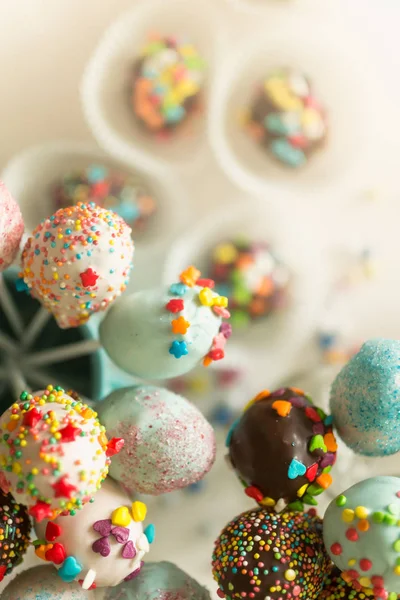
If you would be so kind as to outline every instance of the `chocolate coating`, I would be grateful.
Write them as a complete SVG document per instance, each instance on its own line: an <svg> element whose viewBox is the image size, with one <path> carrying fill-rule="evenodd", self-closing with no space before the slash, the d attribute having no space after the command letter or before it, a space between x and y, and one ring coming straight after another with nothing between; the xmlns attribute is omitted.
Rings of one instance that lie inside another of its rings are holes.
<svg viewBox="0 0 400 600"><path fill-rule="evenodd" d="M273 506L281 499L292 509L303 509L302 503L317 504L315 497L331 484L330 470L335 461L336 444L329 418L320 408L316 409L311 400L302 392L294 388L284 388L260 397L251 403L231 432L227 439L230 460L241 481L246 487L246 493L262 504Z"/></svg>
<svg viewBox="0 0 400 600"><path fill-rule="evenodd" d="M30 542L31 523L26 508L21 504L17 504L10 493L4 493L0 488L0 581L11 572L13 568L21 562Z"/></svg>
<svg viewBox="0 0 400 600"><path fill-rule="evenodd" d="M255 600L317 600L325 578L331 568L331 563L323 545L322 534L322 522L312 509L306 514L291 512L273 514L262 508L242 513L227 525L217 540L212 558L213 575L219 587L218 593L219 597L234 598L240 597Z"/></svg>

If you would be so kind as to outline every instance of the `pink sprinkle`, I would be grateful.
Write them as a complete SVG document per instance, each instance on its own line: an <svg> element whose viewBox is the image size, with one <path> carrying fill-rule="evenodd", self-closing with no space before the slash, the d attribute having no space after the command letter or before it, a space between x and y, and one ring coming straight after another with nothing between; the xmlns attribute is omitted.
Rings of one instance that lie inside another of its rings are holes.
<svg viewBox="0 0 400 600"><path fill-rule="evenodd" d="M299 585L296 585L293 589L293 596L299 596L299 595L301 591L301 589Z"/></svg>
<svg viewBox="0 0 400 600"><path fill-rule="evenodd" d="M212 308L214 313L224 319L229 319L230 317L230 313L226 308L217 306L213 306Z"/></svg>

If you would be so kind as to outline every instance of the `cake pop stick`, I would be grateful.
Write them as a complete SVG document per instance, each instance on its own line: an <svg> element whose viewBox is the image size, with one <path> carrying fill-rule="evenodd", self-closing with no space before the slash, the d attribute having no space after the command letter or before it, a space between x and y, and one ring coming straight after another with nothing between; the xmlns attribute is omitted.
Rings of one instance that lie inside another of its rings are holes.
<svg viewBox="0 0 400 600"><path fill-rule="evenodd" d="M0 349L4 350L10 354L15 354L17 350L17 347L13 339L1 332L0 333Z"/></svg>
<svg viewBox="0 0 400 600"><path fill-rule="evenodd" d="M25 363L30 366L35 366L46 365L61 362L89 354L93 353L101 347L99 340L85 340L71 344L47 350L40 351L28 357Z"/></svg>
<svg viewBox="0 0 400 600"><path fill-rule="evenodd" d="M24 349L28 349L32 345L47 323L51 316L49 312L45 308L40 308L35 315L24 332L21 344Z"/></svg>
<svg viewBox="0 0 400 600"><path fill-rule="evenodd" d="M12 386L14 394L15 399L18 400L23 390L30 391L26 383L24 376L22 372L16 365L16 364L9 360L7 367L8 376Z"/></svg>
<svg viewBox="0 0 400 600"><path fill-rule="evenodd" d="M24 327L23 322L15 306L14 302L10 293L4 281L3 275L0 272L0 306L5 314L6 317L15 334L19 337L22 336Z"/></svg>

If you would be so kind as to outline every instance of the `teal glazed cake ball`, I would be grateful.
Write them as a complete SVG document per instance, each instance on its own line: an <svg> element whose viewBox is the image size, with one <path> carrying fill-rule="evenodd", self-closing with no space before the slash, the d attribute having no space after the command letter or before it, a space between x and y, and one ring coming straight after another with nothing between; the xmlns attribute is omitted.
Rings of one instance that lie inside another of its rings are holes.
<svg viewBox="0 0 400 600"><path fill-rule="evenodd" d="M25 571L14 579L6 588L1 595L1 600L95 600L95 596L93 591L86 591L82 589L78 583L67 583L63 582L52 567L48 566L38 566Z"/></svg>
<svg viewBox="0 0 400 600"><path fill-rule="evenodd" d="M218 596L227 600L239 598L246 600L317 600L322 589L324 579L331 569L331 564L324 547L322 536L322 521L317 517L314 508L307 513L286 512L277 514L259 508L241 514L228 524L222 532L216 542L212 559L213 576L218 585Z"/></svg>
<svg viewBox="0 0 400 600"><path fill-rule="evenodd" d="M224 359L226 342L231 334L231 326L222 320L231 317L227 309L228 299L213 292L214 282L208 279L200 279L200 272L192 266L180 274L180 281L166 288L138 292L120 300L112 311L108 312L100 327L100 337L102 345L109 356L119 367L132 375L147 379L165 379L179 376L193 369L201 361L207 367L211 362Z"/></svg>
<svg viewBox="0 0 400 600"><path fill-rule="evenodd" d="M174 564L165 561L163 562L145 564L138 577L130 582L124 583L114 588L109 588L106 593L104 600L211 600L209 592L192 578Z"/></svg>
<svg viewBox="0 0 400 600"><path fill-rule="evenodd" d="M381 476L368 479L356 484L332 501L324 516L324 540L326 548L335 564L342 572L342 577L354 587L364 588L377 600L395 600L400 592L400 478Z"/></svg>
<svg viewBox="0 0 400 600"><path fill-rule="evenodd" d="M358 353L345 365L336 378L332 386L330 400L331 412L339 435L347 445L356 453L368 456L383 456L393 454L400 450L400 340L374 339L366 342Z"/></svg>
<svg viewBox="0 0 400 600"><path fill-rule="evenodd" d="M137 492L152 495L158 495L185 487L201 480L211 468L215 459L216 443L213 429L198 409L182 397L162 388L147 385L138 387L124 388L112 392L99 406L102 422L107 424L109 434L123 438L125 442L120 454L113 457L109 475L119 482L131 493Z"/></svg>

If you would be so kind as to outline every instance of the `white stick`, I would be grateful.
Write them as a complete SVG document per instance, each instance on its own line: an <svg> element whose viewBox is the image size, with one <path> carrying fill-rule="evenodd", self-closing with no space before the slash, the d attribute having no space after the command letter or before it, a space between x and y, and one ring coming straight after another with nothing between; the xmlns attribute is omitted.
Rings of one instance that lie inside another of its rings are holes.
<svg viewBox="0 0 400 600"><path fill-rule="evenodd" d="M24 364L31 366L47 365L55 363L69 360L86 355L91 354L100 348L100 343L98 340L90 339L59 347L52 349L40 351L27 357L24 361Z"/></svg>
<svg viewBox="0 0 400 600"><path fill-rule="evenodd" d="M10 325L18 337L22 336L24 325L20 315L16 307L13 299L4 281L4 277L0 274L0 305L1 305Z"/></svg>
<svg viewBox="0 0 400 600"><path fill-rule="evenodd" d="M0 333L0 348L11 354L16 354L17 352L18 347L14 340L6 334L1 332Z"/></svg>
<svg viewBox="0 0 400 600"><path fill-rule="evenodd" d="M41 332L50 318L51 318L51 314L45 309L41 307L35 314L25 331L23 337L21 341L21 345L25 350L29 348L33 344L37 337Z"/></svg>
<svg viewBox="0 0 400 600"><path fill-rule="evenodd" d="M7 368L9 374L9 378L13 389L15 398L18 400L20 399L20 396L23 391L30 391L27 385L23 375L22 371L17 368L14 364L10 362Z"/></svg>

